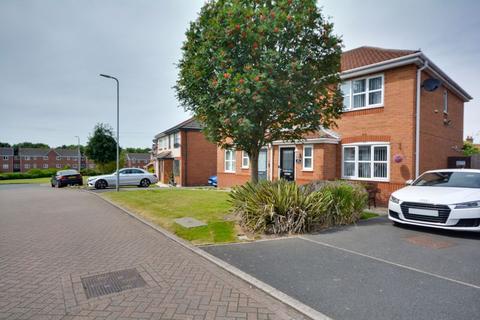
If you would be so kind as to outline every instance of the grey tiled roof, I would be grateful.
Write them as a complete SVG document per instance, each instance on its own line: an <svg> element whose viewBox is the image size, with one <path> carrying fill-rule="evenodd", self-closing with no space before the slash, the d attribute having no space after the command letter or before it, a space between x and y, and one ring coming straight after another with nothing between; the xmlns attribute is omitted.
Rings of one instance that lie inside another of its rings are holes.
<svg viewBox="0 0 480 320"><path fill-rule="evenodd" d="M19 148L19 153L18 151L19 156L39 156L39 157L43 156L47 156L51 149L47 148Z"/></svg>
<svg viewBox="0 0 480 320"><path fill-rule="evenodd" d="M197 130L201 130L203 128L202 124L192 117L193 118L191 118L176 125L156 135L155 138L158 138L168 134L173 133L181 129Z"/></svg>
<svg viewBox="0 0 480 320"><path fill-rule="evenodd" d="M127 159L134 159L138 160L149 161L150 159L150 153L127 153L126 155Z"/></svg>
<svg viewBox="0 0 480 320"><path fill-rule="evenodd" d="M78 149L64 149L59 148L55 149L56 153L60 156L65 157L78 157Z"/></svg>
<svg viewBox="0 0 480 320"><path fill-rule="evenodd" d="M3 156L13 156L14 154L13 148L9 147L1 147L0 150L0 155Z"/></svg>

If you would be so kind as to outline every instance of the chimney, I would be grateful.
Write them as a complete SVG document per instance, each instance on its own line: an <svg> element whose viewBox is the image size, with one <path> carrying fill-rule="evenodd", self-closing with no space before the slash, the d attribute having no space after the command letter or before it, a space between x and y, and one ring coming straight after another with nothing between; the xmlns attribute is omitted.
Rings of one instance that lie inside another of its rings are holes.
<svg viewBox="0 0 480 320"><path fill-rule="evenodd" d="M473 144L474 138L473 140L473 136L467 136L466 141Z"/></svg>

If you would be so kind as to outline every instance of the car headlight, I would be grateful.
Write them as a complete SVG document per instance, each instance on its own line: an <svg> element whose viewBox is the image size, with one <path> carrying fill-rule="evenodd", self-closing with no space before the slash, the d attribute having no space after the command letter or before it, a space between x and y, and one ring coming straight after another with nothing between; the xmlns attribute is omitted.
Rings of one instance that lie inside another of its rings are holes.
<svg viewBox="0 0 480 320"><path fill-rule="evenodd" d="M390 196L390 201L396 204L399 204L400 200L397 198L393 196Z"/></svg>
<svg viewBox="0 0 480 320"><path fill-rule="evenodd" d="M479 208L480 206L480 200L478 201L473 201L469 202L461 203L455 205L455 209L462 209L475 208Z"/></svg>

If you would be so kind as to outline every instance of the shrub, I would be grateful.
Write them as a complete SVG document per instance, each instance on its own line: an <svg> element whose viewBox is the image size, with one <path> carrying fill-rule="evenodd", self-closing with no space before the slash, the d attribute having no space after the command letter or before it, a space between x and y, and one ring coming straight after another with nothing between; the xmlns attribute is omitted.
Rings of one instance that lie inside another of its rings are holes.
<svg viewBox="0 0 480 320"><path fill-rule="evenodd" d="M302 186L283 180L273 182L263 181L256 184L250 183L234 188L230 195L233 211L240 216L241 224L250 231L276 234L287 233L302 233L310 231L314 227L327 227L352 223L358 221L366 204L367 194L364 188L360 185L342 181L332 182L321 181Z"/></svg>
<svg viewBox="0 0 480 320"><path fill-rule="evenodd" d="M56 174L57 170L55 169L32 169L27 172L22 172L4 173L0 175L0 180L21 179L29 179L46 177L50 177Z"/></svg>

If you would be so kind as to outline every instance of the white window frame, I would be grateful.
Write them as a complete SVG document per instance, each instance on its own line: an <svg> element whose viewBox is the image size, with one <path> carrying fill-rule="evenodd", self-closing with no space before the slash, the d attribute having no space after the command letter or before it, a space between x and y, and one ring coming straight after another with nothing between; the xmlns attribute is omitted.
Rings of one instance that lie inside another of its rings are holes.
<svg viewBox="0 0 480 320"><path fill-rule="evenodd" d="M47 164L43 164L43 168L46 169L50 166Z"/></svg>
<svg viewBox="0 0 480 320"><path fill-rule="evenodd" d="M4 169L9 169L9 164L3 164L2 167Z"/></svg>
<svg viewBox="0 0 480 320"><path fill-rule="evenodd" d="M56 156L56 160L61 160L61 157L60 156Z"/></svg>
<svg viewBox="0 0 480 320"><path fill-rule="evenodd" d="M242 169L247 169L249 168L250 160L247 152L243 151L242 152ZM245 163L246 160L246 165Z"/></svg>
<svg viewBox="0 0 480 320"><path fill-rule="evenodd" d="M30 156L26 156L25 155L24 160L30 160Z"/></svg>
<svg viewBox="0 0 480 320"><path fill-rule="evenodd" d="M309 144L307 145L303 145L303 149L302 166L302 171L313 171L314 165L314 146L313 144ZM311 148L311 156L307 157L305 155L305 149L307 148ZM305 159L311 159L311 167L306 167L305 164Z"/></svg>
<svg viewBox="0 0 480 320"><path fill-rule="evenodd" d="M369 181L377 181L386 182L390 181L390 171L391 167L390 156L390 142L363 142L359 143L346 144L342 145L342 152L341 165L342 179L356 180ZM344 172L344 167L345 159L344 161L345 148L355 148L355 161L350 160L347 162L355 162L354 176L346 176ZM372 165L370 170L372 177L368 178L358 177L358 168L360 162L368 162ZM387 163L387 177L373 177L374 173L374 163ZM387 147L387 161L374 161L374 147ZM359 146L371 146L371 161L359 161Z"/></svg>
<svg viewBox="0 0 480 320"><path fill-rule="evenodd" d="M3 156L3 160L9 160L9 156Z"/></svg>
<svg viewBox="0 0 480 320"><path fill-rule="evenodd" d="M448 92L445 88L443 95L443 113L447 115L448 115Z"/></svg>
<svg viewBox="0 0 480 320"><path fill-rule="evenodd" d="M61 168L61 164L56 164L56 168L59 168L57 169Z"/></svg>
<svg viewBox="0 0 480 320"><path fill-rule="evenodd" d="M24 164L24 168L26 169L30 169L30 164Z"/></svg>
<svg viewBox="0 0 480 320"><path fill-rule="evenodd" d="M229 173L235 173L236 165L236 151L233 149L226 149L224 153L224 172ZM232 154L231 159L227 160L227 153L231 153ZM227 163L231 163L232 170L227 169Z"/></svg>
<svg viewBox="0 0 480 320"><path fill-rule="evenodd" d="M33 168L37 168L37 164L35 163L33 163Z"/></svg>
<svg viewBox="0 0 480 320"><path fill-rule="evenodd" d="M47 156L43 156L43 160L48 160L50 158Z"/></svg>
<svg viewBox="0 0 480 320"><path fill-rule="evenodd" d="M67 155L66 160L70 160L70 157L68 156Z"/></svg>
<svg viewBox="0 0 480 320"><path fill-rule="evenodd" d="M384 105L384 99L385 87L384 74L378 74L370 76L352 79L347 80L342 83L349 85L349 102L350 102L348 107L344 107L343 111L345 112L361 110L365 109L383 107ZM363 95L364 93L366 96L365 101L366 105L364 107L360 107L354 108L353 105L353 99L354 95ZM365 91L361 93L353 93L353 81L357 81L360 80L365 80L366 84L365 85ZM369 80L375 78L379 78L377 77L381 77L382 85L381 89L369 90ZM375 92L381 92L381 102L377 104L369 104L369 94Z"/></svg>

